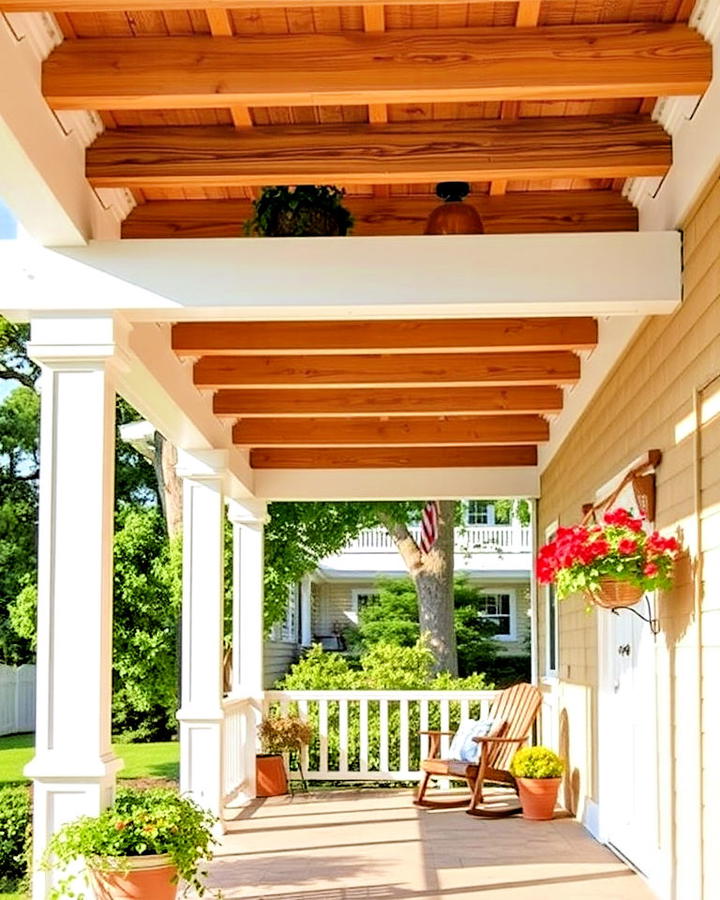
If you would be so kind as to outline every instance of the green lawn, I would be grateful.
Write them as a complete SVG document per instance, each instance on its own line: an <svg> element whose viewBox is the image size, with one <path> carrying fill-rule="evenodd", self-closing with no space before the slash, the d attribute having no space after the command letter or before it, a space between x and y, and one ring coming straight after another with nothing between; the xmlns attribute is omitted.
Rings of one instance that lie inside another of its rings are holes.
<svg viewBox="0 0 720 900"><path fill-rule="evenodd" d="M119 779L157 778L177 780L179 769L179 745L175 742L144 744L113 744L114 752L125 761L125 768L119 772ZM22 772L24 766L33 756L34 735L18 735L13 736L0 737L0 783L21 783L27 781ZM0 895L0 900L4 900L4 895Z"/></svg>

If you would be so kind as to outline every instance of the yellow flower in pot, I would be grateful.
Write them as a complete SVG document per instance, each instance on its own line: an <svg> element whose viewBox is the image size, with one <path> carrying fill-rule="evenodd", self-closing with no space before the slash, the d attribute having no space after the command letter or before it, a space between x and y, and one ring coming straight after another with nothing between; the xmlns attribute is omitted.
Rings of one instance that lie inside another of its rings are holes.
<svg viewBox="0 0 720 900"><path fill-rule="evenodd" d="M310 743L314 734L312 724L298 716L270 716L263 721L258 729L263 753L256 757L256 772L257 796L262 797L283 795L288 791L287 775L283 756L284 752L297 754L298 765L304 786L306 786L300 756L302 747Z"/></svg>
<svg viewBox="0 0 720 900"><path fill-rule="evenodd" d="M535 820L549 820L553 818L558 792L565 765L564 761L553 751L543 746L521 748L517 751L511 763L510 770L516 780L524 818Z"/></svg>

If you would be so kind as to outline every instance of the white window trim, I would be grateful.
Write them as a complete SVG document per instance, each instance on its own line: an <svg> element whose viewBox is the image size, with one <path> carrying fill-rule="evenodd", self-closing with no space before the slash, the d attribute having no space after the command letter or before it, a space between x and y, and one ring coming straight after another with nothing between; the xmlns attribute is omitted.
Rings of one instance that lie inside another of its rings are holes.
<svg viewBox="0 0 720 900"><path fill-rule="evenodd" d="M353 588L351 592L351 610L348 614L348 618L355 624L358 624L359 604L359 596L378 596L379 592L372 586L369 587L362 588Z"/></svg>
<svg viewBox="0 0 720 900"><path fill-rule="evenodd" d="M550 585L544 585L543 590L545 609L545 619L546 635L544 659L544 673L541 681L549 684L556 683L559 678L559 606L556 593L555 597L555 642L555 667L551 669L550 660L550 645L548 624L550 620ZM559 527L559 520L554 520L544 531L545 543L552 540Z"/></svg>
<svg viewBox="0 0 720 900"><path fill-rule="evenodd" d="M514 642L518 640L517 627L517 590L513 588L498 586L500 587L488 587L480 590L480 596L496 596L500 594L505 594L509 595L510 601L510 633L506 635L498 634L494 636L494 640L502 642ZM489 615L488 618L493 618Z"/></svg>

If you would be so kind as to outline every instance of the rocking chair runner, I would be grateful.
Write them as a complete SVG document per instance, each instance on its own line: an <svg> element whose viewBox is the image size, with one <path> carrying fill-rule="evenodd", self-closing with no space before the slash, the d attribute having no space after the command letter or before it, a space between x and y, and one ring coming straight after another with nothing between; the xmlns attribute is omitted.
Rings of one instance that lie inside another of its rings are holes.
<svg viewBox="0 0 720 900"><path fill-rule="evenodd" d="M441 809L465 807L468 814L487 817L511 815L519 811L520 806L493 808L483 805L483 785L485 781L508 784L517 792L516 783L509 769L513 755L527 740L540 708L542 698L539 690L529 684L517 684L503 691L497 696L490 710L490 716L495 724L488 737L474 737L474 741L480 745L477 763L469 763L462 760L440 758L440 736L453 732L430 731L421 732L430 736L429 758L420 763L425 776L420 783L415 805ZM471 797L460 800L436 801L426 799L426 792L431 777L449 777L467 781Z"/></svg>

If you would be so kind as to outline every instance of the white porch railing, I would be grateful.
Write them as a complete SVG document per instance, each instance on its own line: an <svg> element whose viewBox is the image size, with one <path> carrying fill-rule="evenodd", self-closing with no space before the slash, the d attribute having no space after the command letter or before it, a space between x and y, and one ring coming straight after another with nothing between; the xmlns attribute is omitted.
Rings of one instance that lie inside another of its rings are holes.
<svg viewBox="0 0 720 900"><path fill-rule="evenodd" d="M464 530L457 529L455 535L455 553L490 553L505 552L509 553L530 552L530 528L517 524L512 525L479 525L467 526ZM373 553L396 552L395 544L386 530L378 527L364 530L344 548L343 553ZM419 526L409 529L415 539L419 539Z"/></svg>
<svg viewBox="0 0 720 900"><path fill-rule="evenodd" d="M241 792L251 781L251 773L247 767L255 765L255 706L253 701L246 697L228 697L223 702L224 721L223 734L222 789L223 801L226 805Z"/></svg>
<svg viewBox="0 0 720 900"><path fill-rule="evenodd" d="M0 664L0 735L30 732L35 732L36 698L36 666L28 664L17 667L13 667Z"/></svg>
<svg viewBox="0 0 720 900"><path fill-rule="evenodd" d="M313 781L405 781L420 778L419 761L428 755L428 738L418 733L431 727L445 731L454 730L461 718L467 717L482 718L487 716L496 691L265 691L263 716L274 710L282 714L292 711L310 720L316 728L312 745L302 751L302 767L306 779ZM441 750L447 752L449 738L443 737Z"/></svg>

